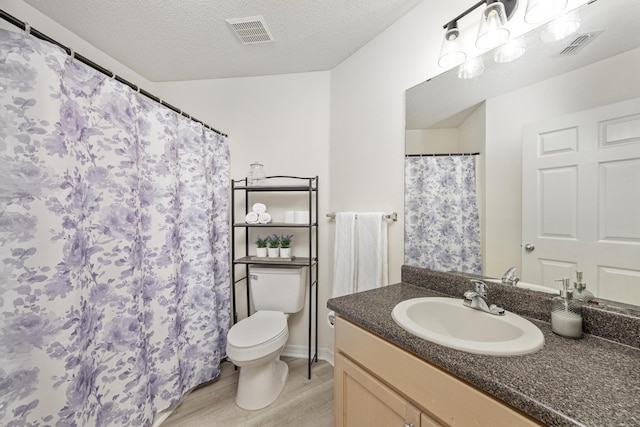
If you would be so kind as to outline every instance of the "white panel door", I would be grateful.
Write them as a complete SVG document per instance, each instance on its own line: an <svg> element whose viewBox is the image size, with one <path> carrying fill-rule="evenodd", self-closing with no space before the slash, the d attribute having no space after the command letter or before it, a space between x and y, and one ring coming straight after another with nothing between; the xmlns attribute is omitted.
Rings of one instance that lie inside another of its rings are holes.
<svg viewBox="0 0 640 427"><path fill-rule="evenodd" d="M630 100L553 119L524 127L523 135L523 209L522 280L559 289L555 280L567 277L575 281L575 271L583 271L587 288L601 298L618 300L640 305L640 98Z"/></svg>

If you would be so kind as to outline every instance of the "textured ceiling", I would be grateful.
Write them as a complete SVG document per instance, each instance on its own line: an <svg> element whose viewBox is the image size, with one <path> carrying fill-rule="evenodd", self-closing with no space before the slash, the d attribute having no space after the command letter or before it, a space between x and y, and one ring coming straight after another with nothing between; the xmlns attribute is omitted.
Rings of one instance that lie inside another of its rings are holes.
<svg viewBox="0 0 640 427"><path fill-rule="evenodd" d="M379 34L422 0L111 0L25 0L25 2L149 80L158 82L267 75L330 70ZM276 42L250 45L242 45L225 20L232 18L242 18L257 15L263 15Z"/></svg>

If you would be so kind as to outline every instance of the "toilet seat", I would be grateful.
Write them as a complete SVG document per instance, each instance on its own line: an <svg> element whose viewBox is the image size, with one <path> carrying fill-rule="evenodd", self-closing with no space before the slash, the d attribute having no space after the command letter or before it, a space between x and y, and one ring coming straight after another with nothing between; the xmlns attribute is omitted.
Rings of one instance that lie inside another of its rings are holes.
<svg viewBox="0 0 640 427"><path fill-rule="evenodd" d="M288 339L287 319L283 312L263 310L256 313L232 326L227 335L227 355L231 360L240 362L257 359L267 355L282 348Z"/></svg>

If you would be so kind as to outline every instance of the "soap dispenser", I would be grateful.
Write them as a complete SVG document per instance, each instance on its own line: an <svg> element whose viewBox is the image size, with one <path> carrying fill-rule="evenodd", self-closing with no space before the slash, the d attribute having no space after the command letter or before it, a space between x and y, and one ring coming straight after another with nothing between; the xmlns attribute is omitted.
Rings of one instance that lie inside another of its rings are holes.
<svg viewBox="0 0 640 427"><path fill-rule="evenodd" d="M582 301L587 302L594 299L594 295L590 291L586 290L586 283L583 282L583 272L576 272L577 279L574 283L573 295L574 299Z"/></svg>
<svg viewBox="0 0 640 427"><path fill-rule="evenodd" d="M573 298L573 292L570 288L570 279L564 278L556 281L562 281L562 289L559 296L554 297L552 300L551 323L553 332L564 337L573 338L577 339L582 337L582 304Z"/></svg>

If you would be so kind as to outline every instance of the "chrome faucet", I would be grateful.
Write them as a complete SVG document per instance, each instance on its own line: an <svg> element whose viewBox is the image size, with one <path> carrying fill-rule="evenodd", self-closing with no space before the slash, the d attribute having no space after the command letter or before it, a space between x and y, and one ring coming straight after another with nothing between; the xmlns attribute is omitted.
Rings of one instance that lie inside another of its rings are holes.
<svg viewBox="0 0 640 427"><path fill-rule="evenodd" d="M501 307L497 306L494 304L488 305L487 303L488 287L485 282L478 280L471 280L474 285L474 290L469 290L464 293L463 304L468 307L496 315L505 315L505 310Z"/></svg>
<svg viewBox="0 0 640 427"><path fill-rule="evenodd" d="M516 267L510 267L505 273L502 278L502 283L507 285L516 286L520 279L515 275L516 269Z"/></svg>

